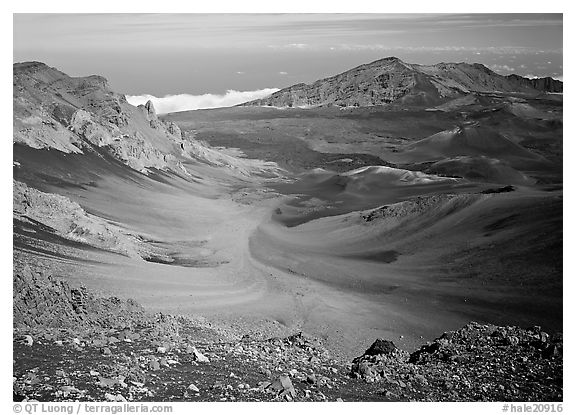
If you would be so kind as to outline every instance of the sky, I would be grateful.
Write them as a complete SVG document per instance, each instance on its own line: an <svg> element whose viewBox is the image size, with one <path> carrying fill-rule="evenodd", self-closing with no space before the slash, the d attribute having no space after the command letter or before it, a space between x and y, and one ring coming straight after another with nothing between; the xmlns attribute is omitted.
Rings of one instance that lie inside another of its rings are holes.
<svg viewBox="0 0 576 415"><path fill-rule="evenodd" d="M13 62L34 60L44 62L72 76L105 75L114 91L127 94L130 102L152 97L159 112L176 110L183 106L200 108L233 104L235 100L261 97L277 89L302 82L308 83L387 56L396 56L410 63L431 64L441 62L479 62L504 75L515 73L525 76L550 76L563 79L563 14L340 14L14 14Z"/></svg>

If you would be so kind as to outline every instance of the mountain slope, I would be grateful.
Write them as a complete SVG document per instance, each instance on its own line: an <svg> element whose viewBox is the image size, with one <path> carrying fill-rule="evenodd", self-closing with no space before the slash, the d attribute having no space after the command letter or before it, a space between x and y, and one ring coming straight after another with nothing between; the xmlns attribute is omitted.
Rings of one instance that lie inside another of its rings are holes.
<svg viewBox="0 0 576 415"><path fill-rule="evenodd" d="M106 147L113 156L138 171L145 172L149 166L160 169L167 168L181 173L183 169L177 158L181 153L182 136L177 126L158 121L151 103L137 108L129 104L123 95L111 91L105 78L99 76L71 77L40 62L15 63L13 67L14 87L14 109L13 113L14 141L35 148L51 148L68 153L81 153L93 146Z"/></svg>
<svg viewBox="0 0 576 415"><path fill-rule="evenodd" d="M505 77L509 80L517 83L523 85L527 85L539 90L556 93L563 93L563 82L550 77L538 78L527 78L514 74L512 74Z"/></svg>
<svg viewBox="0 0 576 415"><path fill-rule="evenodd" d="M521 146L513 142L495 130L487 128L476 123L456 127L450 130L440 132L424 139L413 143L407 146L405 153L411 155L413 160L419 161L449 158L459 156L487 156L502 159L518 159L537 160L540 158Z"/></svg>
<svg viewBox="0 0 576 415"><path fill-rule="evenodd" d="M514 75L507 77L497 74L481 64L453 63L442 63L434 65L426 65L408 64L395 57L388 57L371 63L362 65L337 75L319 80L311 84L297 84L281 90L266 98L252 101L241 105L292 107L303 107L333 105L346 107L351 106L370 106L387 104L398 101L405 104L426 104L439 103L449 98L454 98L475 92L520 92L524 93L553 92L562 92L562 82L551 80L532 80Z"/></svg>
<svg viewBox="0 0 576 415"><path fill-rule="evenodd" d="M135 170L145 174L151 173L151 169L170 171L189 177L190 173L183 164L199 162L215 166L224 166L234 175L244 176L254 174L277 175L278 169L275 164L233 156L209 147L192 139L185 138L180 129L174 122L159 120L151 101L135 107L128 103L124 95L116 93L109 88L107 80L101 76L71 77L40 62L26 62L13 64L13 142L37 149L52 149L65 153L104 152Z"/></svg>

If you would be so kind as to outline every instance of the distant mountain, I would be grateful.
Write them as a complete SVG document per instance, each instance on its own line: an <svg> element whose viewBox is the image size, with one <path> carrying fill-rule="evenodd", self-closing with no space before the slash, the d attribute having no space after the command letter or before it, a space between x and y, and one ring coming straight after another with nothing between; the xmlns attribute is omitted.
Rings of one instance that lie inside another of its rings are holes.
<svg viewBox="0 0 576 415"><path fill-rule="evenodd" d="M513 82L531 87L537 90L542 91L556 93L563 93L563 82L550 77L538 78L528 78L522 77L518 75L513 74L506 77Z"/></svg>
<svg viewBox="0 0 576 415"><path fill-rule="evenodd" d="M562 92L562 83L551 78L533 79L524 78L517 75L503 76L496 73L481 64L453 63L441 63L434 65L408 64L395 57L388 57L371 63L362 65L337 75L317 81L309 85L301 83L278 91L268 97L248 102L240 105L251 106L304 107L333 105L346 107L355 106L361 107L388 104L394 102L428 105L440 103L449 98L456 98L470 93L491 92L514 92L527 93L550 92Z"/></svg>

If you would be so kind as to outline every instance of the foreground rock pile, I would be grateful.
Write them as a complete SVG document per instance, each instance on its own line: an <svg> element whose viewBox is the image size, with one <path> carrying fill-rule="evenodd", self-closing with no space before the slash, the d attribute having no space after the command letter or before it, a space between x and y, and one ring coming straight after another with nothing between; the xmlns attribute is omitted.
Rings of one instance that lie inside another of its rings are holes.
<svg viewBox="0 0 576 415"><path fill-rule="evenodd" d="M516 327L502 327L478 324L473 322L459 330L445 333L440 337L410 354L396 348L392 342L379 340L360 357L354 359L351 374L368 382L375 382L381 385L381 393L393 399L403 400L409 397L423 400L479 401L562 401L563 362L562 353L562 335L551 336L537 327L526 330Z"/></svg>
<svg viewBox="0 0 576 415"><path fill-rule="evenodd" d="M25 270L14 274L14 366L13 391L15 400L65 401L70 400L101 401L404 401L488 400L549 401L562 400L562 336L550 336L538 328L526 330L515 327L486 326L473 323L455 332L449 332L411 354L398 349L391 341L379 339L360 357L348 365L333 359L318 339L300 333L284 338L235 337L201 320L146 313L136 302L112 298L99 298L81 287L74 287L56 278Z"/></svg>

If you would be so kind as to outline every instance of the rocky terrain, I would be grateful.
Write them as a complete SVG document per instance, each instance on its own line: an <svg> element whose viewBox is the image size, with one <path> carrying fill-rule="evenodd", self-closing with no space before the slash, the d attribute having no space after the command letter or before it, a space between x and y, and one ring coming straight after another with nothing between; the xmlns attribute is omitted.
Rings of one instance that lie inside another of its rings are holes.
<svg viewBox="0 0 576 415"><path fill-rule="evenodd" d="M418 105L439 103L448 98L456 98L473 93L490 92L517 92L524 93L547 92L562 92L562 83L551 78L531 79L521 77L516 75L504 76L497 74L481 64L453 63L442 63L434 65L426 65L408 64L395 57L388 57L371 63L362 65L340 74L317 81L309 85L299 84L288 87L274 93L269 97L252 101L241 105L285 107L300 107L304 108L320 106L359 107L386 105L394 102L404 105Z"/></svg>
<svg viewBox="0 0 576 415"><path fill-rule="evenodd" d="M446 401L562 401L562 336L551 336L537 327L525 330L517 327L499 327L471 323L459 330L447 333L410 354L397 348L392 341L377 339L362 355L350 362L335 360L318 339L299 333L283 338L259 338L238 335L190 318L161 314L149 315L133 300L97 297L83 287L73 287L59 278L25 269L14 274L14 353L13 392L15 401L167 401Z"/></svg>
<svg viewBox="0 0 576 415"><path fill-rule="evenodd" d="M55 69L38 62L14 64L14 110L13 114L14 134L14 142L23 143L34 148L52 148L65 152L81 153L91 146L108 147L114 156L136 170L145 172L148 167L174 169L181 172L182 167L177 158L181 135L177 127L161 123L157 118L151 103L136 109L128 104L124 96L114 93L109 89L106 79L99 76L73 78Z"/></svg>

